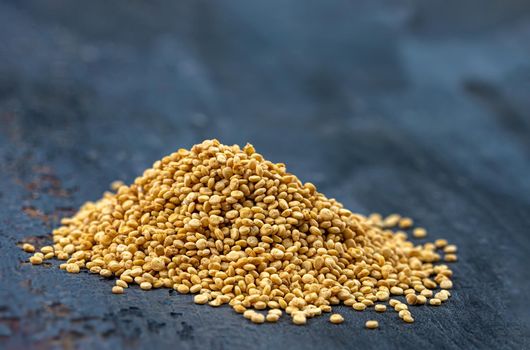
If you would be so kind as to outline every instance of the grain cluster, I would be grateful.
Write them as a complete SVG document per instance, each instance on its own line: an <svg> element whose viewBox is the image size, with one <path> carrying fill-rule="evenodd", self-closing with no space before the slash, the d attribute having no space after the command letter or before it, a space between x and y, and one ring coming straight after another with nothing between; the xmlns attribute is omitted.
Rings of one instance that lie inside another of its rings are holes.
<svg viewBox="0 0 530 350"><path fill-rule="evenodd" d="M456 261L456 247L441 239L431 243L415 244L407 239L406 229L413 229L413 237L422 238L428 235L426 229L415 227L411 219L394 214L384 218L377 213L366 217L347 210L338 202L318 192L314 184L301 182L296 176L287 172L285 164L268 162L248 144L243 148L223 145L216 140L207 140L189 150L181 149L155 163L130 185L114 184L114 191L106 193L99 201L85 203L73 217L63 219L60 227L53 231L53 246L45 246L37 253L32 245L25 244L22 249L35 254L29 259L32 264L40 264L46 259L56 258L65 261L59 267L70 273L78 273L83 270L116 280L112 293L121 294L134 283L142 289L171 288L182 294L194 293L194 303L216 307L226 304L254 323L275 322L286 312L297 325L307 324L308 319L331 311L333 306L343 304L359 312L374 307L379 313L386 310L383 304L389 303L405 323L414 321L408 305L439 305L450 297L452 270L443 262ZM339 315L331 315L330 322L340 324L345 320ZM377 324L369 320L367 328L377 328Z"/></svg>

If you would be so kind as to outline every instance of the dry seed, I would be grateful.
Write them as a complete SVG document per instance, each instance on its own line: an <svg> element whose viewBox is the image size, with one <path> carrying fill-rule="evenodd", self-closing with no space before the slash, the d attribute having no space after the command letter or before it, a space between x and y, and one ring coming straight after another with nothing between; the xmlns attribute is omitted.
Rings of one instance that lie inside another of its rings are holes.
<svg viewBox="0 0 530 350"><path fill-rule="evenodd" d="M385 312L387 308L385 305L381 304L376 304L374 308L376 312Z"/></svg>
<svg viewBox="0 0 530 350"><path fill-rule="evenodd" d="M338 314L332 314L329 319L330 322L334 324L339 324L344 322L344 319L342 315Z"/></svg>
<svg viewBox="0 0 530 350"><path fill-rule="evenodd" d="M411 316L411 314L409 310L402 310L398 312L399 317L402 318L405 316Z"/></svg>
<svg viewBox="0 0 530 350"><path fill-rule="evenodd" d="M441 300L436 298L433 298L429 300L429 304L433 306L437 306L441 305Z"/></svg>
<svg viewBox="0 0 530 350"><path fill-rule="evenodd" d="M407 323L412 323L414 322L414 318L410 315L406 315L403 317L403 321Z"/></svg>
<svg viewBox="0 0 530 350"><path fill-rule="evenodd" d="M418 295L417 297L416 304L418 305L422 305L426 304L427 300L427 298L423 295Z"/></svg>
<svg viewBox="0 0 530 350"><path fill-rule="evenodd" d="M369 329L375 329L379 327L379 325L378 321L374 320L369 320L365 322L365 327Z"/></svg>
<svg viewBox="0 0 530 350"><path fill-rule="evenodd" d="M404 310L408 310L408 308L406 304L401 303L399 304L398 304L394 307L395 311L400 312L398 311Z"/></svg>
<svg viewBox="0 0 530 350"><path fill-rule="evenodd" d="M268 312L268 314L273 314L277 315L281 317L283 313L280 309L270 309Z"/></svg>
<svg viewBox="0 0 530 350"><path fill-rule="evenodd" d="M412 233L414 238L425 238L427 236L427 232L425 228L417 227L419 228L415 228Z"/></svg>
<svg viewBox="0 0 530 350"><path fill-rule="evenodd" d="M254 314L255 314L257 313L253 310L247 310L243 312L244 319L245 318L250 320Z"/></svg>
<svg viewBox="0 0 530 350"><path fill-rule="evenodd" d="M406 300L409 305L415 305L417 302L417 296L414 294L409 294L406 296Z"/></svg>
<svg viewBox="0 0 530 350"><path fill-rule="evenodd" d="M390 289L390 293L394 295L403 295L404 292L402 288L394 286Z"/></svg>
<svg viewBox="0 0 530 350"><path fill-rule="evenodd" d="M112 288L112 293L117 294L123 294L124 292L124 291L123 287L119 286L115 286L113 287Z"/></svg>
<svg viewBox="0 0 530 350"><path fill-rule="evenodd" d="M448 245L443 249L445 254L453 254L457 252L457 246L452 244L453 245Z"/></svg>
<svg viewBox="0 0 530 350"><path fill-rule="evenodd" d="M46 254L53 253L54 251L53 247L51 246L44 246L40 249L42 253L46 255Z"/></svg>
<svg viewBox="0 0 530 350"><path fill-rule="evenodd" d="M443 302L447 300L448 298L448 296L444 293L439 292L434 295L434 298L438 299Z"/></svg>
<svg viewBox="0 0 530 350"><path fill-rule="evenodd" d="M233 306L234 311L238 313L243 313L247 310L243 305L239 304L238 304Z"/></svg>
<svg viewBox="0 0 530 350"><path fill-rule="evenodd" d="M400 222L401 216L397 214L392 214L390 215L384 219L383 224L383 226L387 228L391 228L397 226Z"/></svg>
<svg viewBox="0 0 530 350"><path fill-rule="evenodd" d="M306 324L307 320L305 314L301 312L295 312L292 318L294 324L299 325L301 325Z"/></svg>
<svg viewBox="0 0 530 350"><path fill-rule="evenodd" d="M259 313L253 313L250 318L251 322L258 324L261 324L265 322L265 316Z"/></svg>
<svg viewBox="0 0 530 350"><path fill-rule="evenodd" d="M402 218L399 222L399 227L402 229L408 229L412 227L413 225L413 221L411 218L405 217L407 218Z"/></svg>
<svg viewBox="0 0 530 350"><path fill-rule="evenodd" d="M357 311L361 311L365 310L367 306L365 304L361 303L354 303L352 306L353 309Z"/></svg>
<svg viewBox="0 0 530 350"><path fill-rule="evenodd" d="M436 247L442 249L440 248L444 248L448 244L447 240L443 239L438 239L434 241L434 243Z"/></svg>
<svg viewBox="0 0 530 350"><path fill-rule="evenodd" d="M79 273L80 271L80 269L78 265L73 263L70 263L66 265L66 271L70 273Z"/></svg>
<svg viewBox="0 0 530 350"><path fill-rule="evenodd" d="M28 243L24 243L22 246L22 248L25 252L30 253L36 252L35 251L35 247L32 245Z"/></svg>
<svg viewBox="0 0 530 350"><path fill-rule="evenodd" d="M276 314L274 314L268 313L266 316L266 321L269 322L277 322L279 320L280 316Z"/></svg>
<svg viewBox="0 0 530 350"><path fill-rule="evenodd" d="M398 301L400 300L394 299L390 299L389 301L389 305L392 307L394 307L402 302Z"/></svg>
<svg viewBox="0 0 530 350"><path fill-rule="evenodd" d="M122 280L117 280L116 283L117 286L124 288L128 288L128 284L124 281Z"/></svg>
<svg viewBox="0 0 530 350"><path fill-rule="evenodd" d="M448 279L445 279L440 282L440 288L445 289L450 289L454 286L453 285L452 281Z"/></svg>
<svg viewBox="0 0 530 350"><path fill-rule="evenodd" d="M448 262L456 262L458 259L456 254L446 254L444 258L445 261Z"/></svg>
<svg viewBox="0 0 530 350"><path fill-rule="evenodd" d="M30 263L34 265L37 265L42 264L43 260L41 257L37 256L33 256L29 258Z"/></svg>

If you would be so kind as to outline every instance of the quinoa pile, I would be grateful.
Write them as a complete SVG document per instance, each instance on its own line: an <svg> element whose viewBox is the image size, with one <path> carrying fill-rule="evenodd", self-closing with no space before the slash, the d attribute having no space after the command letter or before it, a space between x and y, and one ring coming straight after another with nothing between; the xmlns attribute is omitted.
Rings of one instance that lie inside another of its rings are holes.
<svg viewBox="0 0 530 350"><path fill-rule="evenodd" d="M46 259L55 258L66 261L59 267L70 273L77 273L82 269L117 280L112 292L120 295L133 283L145 290L156 288L172 288L182 294L193 293L195 303L216 306L228 304L238 313L255 323L275 322L286 312L295 324L305 324L309 318L331 311L333 305L344 304L360 312L373 306L377 312L384 312L388 303L404 322L415 322L408 305L439 305L450 297L452 271L444 262L457 261L456 247L441 238L433 243L415 244L407 239L407 233L399 230L412 229L413 221L395 214L383 218L377 213L368 217L348 211L338 202L318 192L314 184L301 182L295 175L288 173L284 164L267 161L248 144L242 150L238 145L226 146L215 140L207 140L189 150L182 149L156 162L130 185L116 184L112 193L106 193L99 201L85 203L74 216L61 221L62 226L53 231L53 246L44 246L29 259L32 264L40 264ZM413 237L422 238L428 233L422 227L412 230ZM332 314L329 321L338 324L344 321L342 315ZM36 248L24 243L23 250L33 253ZM366 328L377 328L379 323L368 321ZM402 301L391 296L404 296Z"/></svg>

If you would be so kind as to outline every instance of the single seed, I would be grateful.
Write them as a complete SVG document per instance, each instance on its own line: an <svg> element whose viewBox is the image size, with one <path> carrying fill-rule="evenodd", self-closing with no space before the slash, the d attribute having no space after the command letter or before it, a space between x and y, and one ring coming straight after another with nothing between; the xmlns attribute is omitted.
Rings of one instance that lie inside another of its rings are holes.
<svg viewBox="0 0 530 350"><path fill-rule="evenodd" d="M272 314L268 313L266 316L266 321L269 322L277 322L279 320L280 316L276 314Z"/></svg>
<svg viewBox="0 0 530 350"><path fill-rule="evenodd" d="M128 288L128 284L125 281L121 280L116 280L116 285L121 287L124 288Z"/></svg>
<svg viewBox="0 0 530 350"><path fill-rule="evenodd" d="M66 271L70 273L79 273L80 271L80 269L78 265L74 263L70 263L66 265Z"/></svg>
<svg viewBox="0 0 530 350"><path fill-rule="evenodd" d="M374 320L369 320L365 322L365 327L369 329L375 329L379 327L379 325L378 321Z"/></svg>
<svg viewBox="0 0 530 350"><path fill-rule="evenodd" d="M398 311L404 310L408 310L408 308L406 304L401 303L399 304L398 304L394 307L395 311L400 312Z"/></svg>
<svg viewBox="0 0 530 350"><path fill-rule="evenodd" d="M376 312L385 312L387 308L385 305L381 304L376 304L374 308Z"/></svg>
<svg viewBox="0 0 530 350"><path fill-rule="evenodd" d="M412 227L413 225L413 221L411 218L405 217L406 218L402 218L399 222L399 227L402 229L408 229Z"/></svg>
<svg viewBox="0 0 530 350"><path fill-rule="evenodd" d="M197 304L206 304L209 300L209 299L208 295L204 294L199 294L195 296L194 297L194 302Z"/></svg>
<svg viewBox="0 0 530 350"><path fill-rule="evenodd" d="M342 315L338 314L333 314L331 315L330 316L329 321L334 324L339 324L344 322L344 319Z"/></svg>
<svg viewBox="0 0 530 350"><path fill-rule="evenodd" d="M425 238L427 236L427 232L425 228L418 227L413 230L413 236L416 238Z"/></svg>
<svg viewBox="0 0 530 350"><path fill-rule="evenodd" d="M434 295L434 298L438 299L442 302L446 301L448 298L448 297L445 293L439 292Z"/></svg>
<svg viewBox="0 0 530 350"><path fill-rule="evenodd" d="M115 294L123 294L124 292L124 291L123 287L119 286L115 285L117 286L112 287L112 293Z"/></svg>
<svg viewBox="0 0 530 350"><path fill-rule="evenodd" d="M433 295L433 291L429 289L426 289L422 290L420 294L423 296L428 297L426 298L431 298Z"/></svg>
<svg viewBox="0 0 530 350"><path fill-rule="evenodd" d="M266 309L267 305L266 303L262 301L259 301L254 304L254 308L258 310L262 310Z"/></svg>
<svg viewBox="0 0 530 350"><path fill-rule="evenodd" d="M300 312L296 312L292 317L292 320L294 324L298 325L302 325L306 324L307 321L306 316L304 313Z"/></svg>
<svg viewBox="0 0 530 350"><path fill-rule="evenodd" d="M444 253L451 254L453 254L457 252L457 246L452 244L450 245L445 246L444 251Z"/></svg>
<svg viewBox="0 0 530 350"><path fill-rule="evenodd" d="M34 265L37 265L42 264L43 260L41 257L37 256L33 256L29 258L30 263Z"/></svg>
<svg viewBox="0 0 530 350"><path fill-rule="evenodd" d="M252 323L261 324L265 322L265 316L259 313L256 313L252 314L250 319Z"/></svg>
<svg viewBox="0 0 530 350"><path fill-rule="evenodd" d="M352 306L353 309L357 311L361 311L365 310L367 306L365 304L361 303L354 303Z"/></svg>
<svg viewBox="0 0 530 350"><path fill-rule="evenodd" d="M447 240L443 239L436 239L434 243L436 247L442 249L440 248L444 248L448 244Z"/></svg>
<svg viewBox="0 0 530 350"><path fill-rule="evenodd" d="M44 246L40 249L43 254L48 255L46 254L52 253L54 252L54 248L51 246Z"/></svg>
<svg viewBox="0 0 530 350"><path fill-rule="evenodd" d="M392 307L394 307L402 302L398 301L400 300L394 299L390 299L389 301L389 305Z"/></svg>
<svg viewBox="0 0 530 350"><path fill-rule="evenodd" d="M441 300L436 298L433 298L429 300L429 304L433 306L437 306L441 305Z"/></svg>
<svg viewBox="0 0 530 350"><path fill-rule="evenodd" d="M448 279L445 279L440 282L440 288L445 289L450 289L454 286L453 285L452 281Z"/></svg>
<svg viewBox="0 0 530 350"><path fill-rule="evenodd" d="M418 295L417 297L416 304L418 305L422 305L426 304L427 300L427 298L423 295Z"/></svg>
<svg viewBox="0 0 530 350"><path fill-rule="evenodd" d="M412 323L414 322L414 318L410 315L406 315L403 317L403 321L407 323Z"/></svg>
<svg viewBox="0 0 530 350"><path fill-rule="evenodd" d="M448 262L456 262L458 259L456 254L446 254L444 258L445 261Z"/></svg>
<svg viewBox="0 0 530 350"><path fill-rule="evenodd" d="M415 305L417 302L417 296L414 294L407 294L406 296L406 300L409 305Z"/></svg>
<svg viewBox="0 0 530 350"><path fill-rule="evenodd" d="M398 316L401 318L403 318L403 317L408 315L409 317L411 314L409 310L402 310L398 312Z"/></svg>
<svg viewBox="0 0 530 350"><path fill-rule="evenodd" d="M187 285L183 284L179 284L177 287L176 291L182 294L188 294L190 290L190 289Z"/></svg>
<svg viewBox="0 0 530 350"><path fill-rule="evenodd" d="M238 313L243 313L247 310L243 305L239 304L238 304L233 306L234 311Z"/></svg>
<svg viewBox="0 0 530 350"><path fill-rule="evenodd" d="M257 313L253 310L247 310L243 312L243 317L250 320L254 314L255 314Z"/></svg>
<svg viewBox="0 0 530 350"><path fill-rule="evenodd" d="M396 226L401 223L400 222L401 216L397 214L392 214L390 215L384 219L383 224L383 226L387 228L391 228Z"/></svg>
<svg viewBox="0 0 530 350"><path fill-rule="evenodd" d="M22 249L26 252L31 253L35 252L35 247L32 245L28 243L24 243L22 246Z"/></svg>
<svg viewBox="0 0 530 350"><path fill-rule="evenodd" d="M391 294L396 295L403 295L404 292L402 288L394 286L390 290Z"/></svg>
<svg viewBox="0 0 530 350"><path fill-rule="evenodd" d="M140 283L140 288L144 290L150 290L152 288L152 284L149 282L144 282Z"/></svg>

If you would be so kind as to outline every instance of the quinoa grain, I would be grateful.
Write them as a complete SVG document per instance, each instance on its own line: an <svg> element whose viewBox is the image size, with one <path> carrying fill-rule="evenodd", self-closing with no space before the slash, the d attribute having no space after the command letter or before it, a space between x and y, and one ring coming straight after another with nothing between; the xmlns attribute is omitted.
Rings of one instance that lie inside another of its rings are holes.
<svg viewBox="0 0 530 350"><path fill-rule="evenodd" d="M123 294L124 292L124 291L123 287L119 286L115 286L113 287L112 288L112 293L115 294Z"/></svg>
<svg viewBox="0 0 530 350"><path fill-rule="evenodd" d="M338 314L332 314L329 319L331 323L335 324L339 324L344 322L344 319L342 315Z"/></svg>
<svg viewBox="0 0 530 350"><path fill-rule="evenodd" d="M25 252L30 253L31 253L35 252L35 248L32 244L26 243L25 242L22 246L22 248Z"/></svg>
<svg viewBox="0 0 530 350"><path fill-rule="evenodd" d="M387 308L385 305L381 304L376 304L374 308L376 312L385 312Z"/></svg>
<svg viewBox="0 0 530 350"><path fill-rule="evenodd" d="M367 322L366 320L365 327L368 329L375 329L379 327L379 325L378 321L374 320L368 320Z"/></svg>
<svg viewBox="0 0 530 350"><path fill-rule="evenodd" d="M413 236L416 238L425 238L427 236L427 232L425 228L418 227L413 230Z"/></svg>

